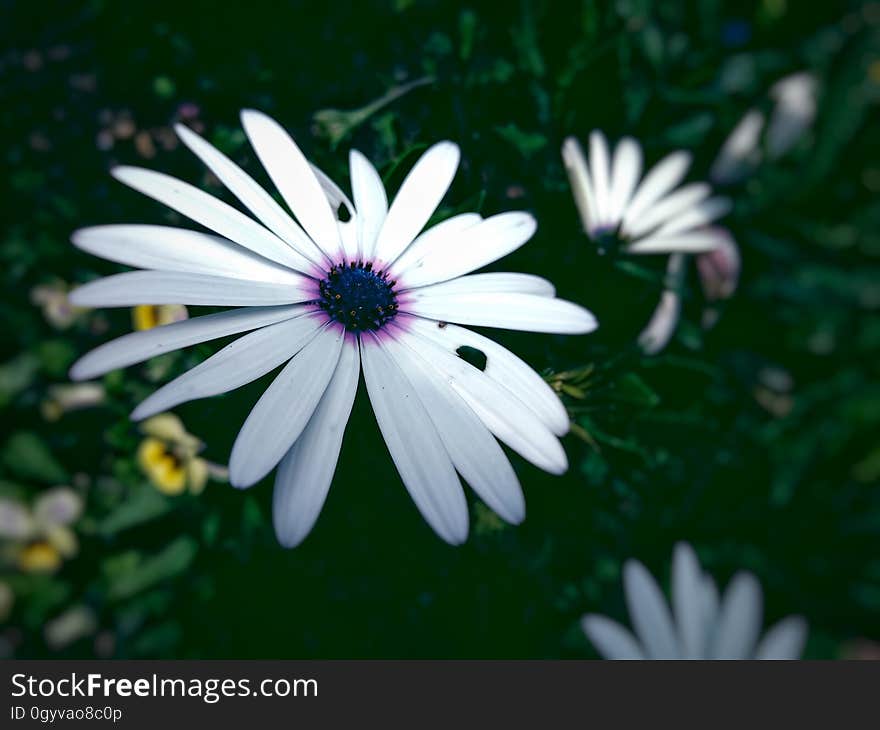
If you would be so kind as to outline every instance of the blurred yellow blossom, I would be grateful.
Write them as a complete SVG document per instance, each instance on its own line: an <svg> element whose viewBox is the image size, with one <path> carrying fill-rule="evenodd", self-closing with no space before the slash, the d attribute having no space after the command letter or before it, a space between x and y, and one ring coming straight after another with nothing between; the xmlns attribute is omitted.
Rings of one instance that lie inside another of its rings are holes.
<svg viewBox="0 0 880 730"><path fill-rule="evenodd" d="M184 305L176 304L166 304L162 305L139 305L133 308L132 313L133 326L135 330L146 330L163 325L188 319L188 311Z"/></svg>
<svg viewBox="0 0 880 730"><path fill-rule="evenodd" d="M49 542L37 542L23 548L18 555L18 567L25 573L53 573L61 566L62 558L59 552Z"/></svg>
<svg viewBox="0 0 880 730"><path fill-rule="evenodd" d="M188 433L180 419L173 414L165 413L147 419L140 428L145 437L137 449L137 460L142 470L157 489L166 495L179 495L188 489L191 494L198 494L202 492L209 478L226 478L226 470L198 456L204 445L198 438Z"/></svg>
<svg viewBox="0 0 880 730"><path fill-rule="evenodd" d="M79 518L83 510L83 501L75 491L64 485L47 490L39 497L30 508L21 502L10 498L0 498L0 538L6 542L5 552L22 572L53 572L60 567L64 559L72 558L78 551L78 540L70 526Z"/></svg>

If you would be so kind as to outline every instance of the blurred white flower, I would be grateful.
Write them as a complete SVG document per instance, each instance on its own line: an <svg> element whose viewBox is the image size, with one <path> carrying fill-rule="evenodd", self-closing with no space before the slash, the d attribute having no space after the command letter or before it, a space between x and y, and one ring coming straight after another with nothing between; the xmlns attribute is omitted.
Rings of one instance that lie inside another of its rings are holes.
<svg viewBox="0 0 880 730"><path fill-rule="evenodd" d="M69 288L67 284L59 280L48 284L37 285L30 291L30 298L32 303L40 307L47 322L56 329L66 329L73 325L85 310L75 306L68 300Z"/></svg>
<svg viewBox="0 0 880 730"><path fill-rule="evenodd" d="M772 160L785 154L796 144L810 127L815 119L817 111L818 84L816 78L808 72L799 72L783 78L771 88L770 95L775 102L766 133L766 142L767 154Z"/></svg>
<svg viewBox="0 0 880 730"><path fill-rule="evenodd" d="M636 635L614 621L601 615L589 614L582 619L582 627L598 651L607 659L796 659L800 657L806 638L807 626L804 618L793 616L781 620L761 638L762 612L762 592L757 580L751 573L741 572L734 576L721 598L713 579L701 569L693 549L685 543L679 543L675 549L671 577L672 611L667 603L659 586L641 563L630 559L624 567L624 587L628 609Z"/></svg>
<svg viewBox="0 0 880 730"><path fill-rule="evenodd" d="M619 142L612 156L605 136L598 130L590 134L589 161L575 137L566 138L562 148L562 155L584 230L601 252L619 244L625 253L636 254L683 252L692 253L710 250L718 244L718 230L707 226L729 212L731 205L729 199L712 196L711 186L706 182L691 183L680 186L691 164L691 155L684 151L673 152L652 167L642 178L643 156L641 147L636 140L626 137Z"/></svg>
<svg viewBox="0 0 880 730"><path fill-rule="evenodd" d="M47 623L44 628L44 634L46 642L49 648L56 651L60 650L72 644L78 640L92 634L97 630L98 624L95 614L89 607L82 605L77 605L66 610L58 616Z"/></svg>
<svg viewBox="0 0 880 730"><path fill-rule="evenodd" d="M106 398L106 394L103 384L96 382L86 382L75 384L57 384L49 387L47 397L40 405L40 409L44 418L49 421L56 421L66 413L73 411L94 407L103 404Z"/></svg>
<svg viewBox="0 0 880 730"><path fill-rule="evenodd" d="M751 174L760 163L762 157L760 147L761 136L766 120L764 114L756 109L750 109L739 122L723 144L710 170L710 179L715 183L721 185L732 184Z"/></svg>
<svg viewBox="0 0 880 730"><path fill-rule="evenodd" d="M737 182L752 174L765 157L772 160L777 159L794 147L814 122L817 113L818 81L810 72L799 72L783 78L771 87L769 94L774 103L768 123L764 114L757 109L750 109L735 127L722 146L710 172L710 179L719 186Z"/></svg>

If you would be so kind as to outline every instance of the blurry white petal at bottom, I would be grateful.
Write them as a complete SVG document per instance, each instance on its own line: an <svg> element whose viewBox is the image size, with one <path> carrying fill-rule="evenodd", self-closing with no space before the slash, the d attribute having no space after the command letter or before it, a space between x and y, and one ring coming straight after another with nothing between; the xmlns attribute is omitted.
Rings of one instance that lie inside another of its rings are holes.
<svg viewBox="0 0 880 730"><path fill-rule="evenodd" d="M723 596L710 658L727 659L744 659L752 655L759 634L762 615L762 599L760 586L753 575L746 573L739 573L732 579Z"/></svg>
<svg viewBox="0 0 880 730"><path fill-rule="evenodd" d="M701 570L694 551L688 544L680 543L675 546L672 571L672 604L679 638L684 658L693 659L703 658L701 655L706 637L706 629L701 594L702 590L701 579Z"/></svg>
<svg viewBox="0 0 880 730"><path fill-rule="evenodd" d="M637 634L644 645L648 657L655 659L674 659L681 658L675 632L669 610L664 598L656 582L644 566L637 561L629 560L624 567L624 585L628 609Z"/></svg>
<svg viewBox="0 0 880 730"><path fill-rule="evenodd" d="M762 660L792 660L800 658L806 640L807 628L805 620L797 615L781 620L770 629L759 643L756 652L755 658Z"/></svg>
<svg viewBox="0 0 880 730"><path fill-rule="evenodd" d="M603 616L594 614L585 616L582 620L582 628L602 656L610 660L641 660L646 658L643 651L635 638L628 630L616 622Z"/></svg>

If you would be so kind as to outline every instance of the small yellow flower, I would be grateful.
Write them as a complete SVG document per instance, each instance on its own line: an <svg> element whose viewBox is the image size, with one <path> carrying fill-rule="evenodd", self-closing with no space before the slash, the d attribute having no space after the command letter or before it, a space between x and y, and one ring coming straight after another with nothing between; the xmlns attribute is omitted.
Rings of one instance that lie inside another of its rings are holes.
<svg viewBox="0 0 880 730"><path fill-rule="evenodd" d="M132 313L133 326L135 330L147 330L159 326L188 319L188 312L185 305L171 304L163 305L139 305L133 308Z"/></svg>
<svg viewBox="0 0 880 730"><path fill-rule="evenodd" d="M147 437L140 444L137 456L141 468L156 488L165 494L172 495L182 494L186 487L186 471L184 463L177 458L167 443L156 438Z"/></svg>
<svg viewBox="0 0 880 730"><path fill-rule="evenodd" d="M64 560L74 557L78 551L78 541L75 533L70 526L78 520L82 513L84 505L81 497L69 487L59 486L44 491L30 507L14 499L0 498L0 539L9 541L5 553L23 572L47 573L56 571Z"/></svg>
<svg viewBox="0 0 880 730"><path fill-rule="evenodd" d="M18 558L18 566L25 573L48 573L55 572L61 565L62 557L58 550L50 543L41 541L31 544L20 551Z"/></svg>
<svg viewBox="0 0 880 730"><path fill-rule="evenodd" d="M198 438L187 432L179 418L167 412L148 419L142 424L141 429L145 436L138 449L137 457L139 465L154 486L163 493L172 496L181 494L188 489L193 494L200 494L204 489L209 477L223 478L224 470L198 456L204 445Z"/></svg>

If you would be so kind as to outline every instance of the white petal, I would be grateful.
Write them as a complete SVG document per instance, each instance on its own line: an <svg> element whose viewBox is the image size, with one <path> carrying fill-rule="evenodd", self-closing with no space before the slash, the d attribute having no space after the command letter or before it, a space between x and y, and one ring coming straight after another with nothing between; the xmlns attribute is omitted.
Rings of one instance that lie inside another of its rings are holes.
<svg viewBox="0 0 880 730"><path fill-rule="evenodd" d="M580 306L564 300L519 293L471 293L430 295L426 293L409 301L401 302L400 310L440 321L479 326L550 333L581 334L591 332L598 326L594 316L587 310Z"/></svg>
<svg viewBox="0 0 880 730"><path fill-rule="evenodd" d="M409 295L416 298L426 295L452 295L462 293L518 293L549 297L555 297L555 288L552 283L541 277L529 274L500 272L493 273L467 275L443 282L416 289L409 290Z"/></svg>
<svg viewBox="0 0 880 730"><path fill-rule="evenodd" d="M643 651L635 638L629 631L618 623L604 616L593 614L588 614L583 617L581 622L582 628L599 653L605 658L611 660L642 660L646 658Z"/></svg>
<svg viewBox="0 0 880 730"><path fill-rule="evenodd" d="M358 228L357 215L353 203L341 188L325 173L312 163L311 168L318 180L327 198L336 219L342 250L328 251L328 255L332 261L337 262L343 257L347 260L357 260L359 257L357 233ZM339 216L338 211L340 207L346 208L349 214L349 219L344 221Z"/></svg>
<svg viewBox="0 0 880 730"><path fill-rule="evenodd" d="M728 214L732 208L732 203L728 198L716 197L707 199L664 223L656 232L656 236L667 236L695 229L707 225Z"/></svg>
<svg viewBox="0 0 880 730"><path fill-rule="evenodd" d="M611 176L611 189L609 195L609 219L615 222L619 221L631 199L642 170L642 153L639 144L631 138L627 137L618 142L614 155Z"/></svg>
<svg viewBox="0 0 880 730"><path fill-rule="evenodd" d="M241 488L253 485L274 468L300 435L312 416L333 375L340 356L345 335L343 328L329 325L323 329L286 365L254 406L235 440L229 462L229 476L231 485Z"/></svg>
<svg viewBox="0 0 880 730"><path fill-rule="evenodd" d="M303 272L310 273L313 267L303 256L271 232L250 218L222 201L187 183L162 173L136 167L120 166L112 169L111 174L121 182L177 211L181 214L261 256Z"/></svg>
<svg viewBox="0 0 880 730"><path fill-rule="evenodd" d="M482 352L486 358L484 374L527 406L555 435L562 436L569 431L569 418L566 410L560 399L548 384L526 363L511 352L494 341L470 330L453 325L438 327L436 323L418 318L409 318L406 327L435 342L452 355L462 346L472 347Z"/></svg>
<svg viewBox="0 0 880 730"><path fill-rule="evenodd" d="M667 266L665 289L662 294L659 302L649 321L638 337L638 343L647 355L655 355L664 349L671 339L677 328L680 319L681 309L681 297L680 292L685 274L686 257L680 253L674 253L669 258Z"/></svg>
<svg viewBox="0 0 880 730"><path fill-rule="evenodd" d="M628 609L637 635L644 646L648 657L652 659L680 659L680 652L668 606L656 582L644 566L637 561L629 560L624 567L624 585Z"/></svg>
<svg viewBox="0 0 880 730"><path fill-rule="evenodd" d="M623 223L624 229L640 218L645 211L679 184L684 177L691 163L691 155L681 150L670 154L654 166L645 176L635 192L624 214Z"/></svg>
<svg viewBox="0 0 880 730"><path fill-rule="evenodd" d="M386 218L376 240L375 257L379 262L390 264L408 247L425 226L449 188L458 166L460 155L458 146L450 142L440 142L427 150L420 158L404 180L390 207Z"/></svg>
<svg viewBox="0 0 880 730"><path fill-rule="evenodd" d="M321 252L301 228L268 193L254 179L222 153L184 125L176 124L175 131L187 147L202 160L218 178L264 225L313 263L320 263L323 258Z"/></svg>
<svg viewBox="0 0 880 730"><path fill-rule="evenodd" d="M311 300L314 296L311 285L303 286L185 273L157 271L132 271L101 278L80 286L71 293L69 299L74 306L91 307L107 307L130 306L145 304L175 304L221 306L249 306L291 304Z"/></svg>
<svg viewBox="0 0 880 730"><path fill-rule="evenodd" d="M473 411L444 380L440 372L411 347L412 340L407 341L388 338L385 345L417 393L429 415L457 471L489 507L505 520L517 525L525 518L525 504L521 488L511 465L499 444Z"/></svg>
<svg viewBox="0 0 880 730"><path fill-rule="evenodd" d="M160 388L142 402L132 413L132 419L137 420L168 410L181 403L224 393L249 383L274 369L292 357L307 343L311 340L323 323L322 318L312 314L307 314L262 328L235 340L206 360Z"/></svg>
<svg viewBox="0 0 880 730"><path fill-rule="evenodd" d="M749 573L741 572L734 576L727 588L722 599L720 611L710 657L717 659L745 659L752 656L760 632L762 612L762 598L760 586L756 578Z"/></svg>
<svg viewBox="0 0 880 730"><path fill-rule="evenodd" d="M703 638L705 650L704 658L708 656L709 644L718 622L720 601L717 587L713 578L703 571L701 579L701 604L702 608L703 624L706 628L706 632Z"/></svg>
<svg viewBox="0 0 880 730"><path fill-rule="evenodd" d="M306 159L293 140L279 124L263 113L253 110L244 110L241 114L242 125L261 162L289 207L306 232L322 251L329 254L340 250L341 245L337 228L337 218L316 175Z"/></svg>
<svg viewBox="0 0 880 730"><path fill-rule="evenodd" d="M637 218L627 223L623 230L624 234L631 237L641 237L659 226L696 206L711 194L711 187L705 183L693 183L682 187L649 207Z"/></svg>
<svg viewBox="0 0 880 730"><path fill-rule="evenodd" d="M600 131L594 130L590 135L589 141L590 145L590 174L598 215L598 226L615 225L617 221L611 218L610 191L610 164L607 140Z"/></svg>
<svg viewBox="0 0 880 730"><path fill-rule="evenodd" d="M127 334L97 347L82 357L70 368L70 379L81 380L93 378L115 369L122 368L168 352L218 338L269 325L295 317L305 311L304 305L285 305L274 307L249 307L207 315Z"/></svg>
<svg viewBox="0 0 880 730"><path fill-rule="evenodd" d="M342 255L346 261L356 261L361 259L359 248L358 235L358 224L356 218L346 222L339 222L338 224L340 239L342 247ZM335 262L341 258L338 252L334 258Z"/></svg>
<svg viewBox="0 0 880 730"><path fill-rule="evenodd" d="M406 268L391 267L403 287L411 288L452 279L485 266L519 248L533 235L536 229L536 221L530 214L519 212L509 212L493 216L467 228L458 235L437 240L437 245L425 249L422 255L407 261Z"/></svg>
<svg viewBox="0 0 880 730"><path fill-rule="evenodd" d="M400 368L374 335L361 337L361 350L365 382L376 418L383 437L404 484L423 517L441 538L452 544L461 544L466 540L469 526L466 500L452 462L428 413Z"/></svg>
<svg viewBox="0 0 880 730"><path fill-rule="evenodd" d="M754 658L761 660L794 660L801 658L807 634L807 622L800 616L791 616L780 621L770 629L758 645Z"/></svg>
<svg viewBox="0 0 880 730"><path fill-rule="evenodd" d="M583 229L588 235L592 235L598 225L598 213L587 161L579 142L573 137L567 137L562 148L562 157L574 198L576 207L579 213Z"/></svg>
<svg viewBox="0 0 880 730"><path fill-rule="evenodd" d="M273 496L273 523L279 542L285 547L292 548L302 542L312 529L322 508L335 471L345 431L357 389L360 368L358 346L355 338L348 338L344 344L333 376L303 432L282 460L276 477Z"/></svg>
<svg viewBox="0 0 880 730"><path fill-rule="evenodd" d="M388 213L388 204L386 192L381 178L376 170L366 157L356 150L351 150L349 158L352 191L357 212L358 235L361 257L370 261L374 258L376 239Z"/></svg>
<svg viewBox="0 0 880 730"><path fill-rule="evenodd" d="M559 441L553 434L522 401L474 366L413 331L401 331L400 336L438 369L442 372L446 380L466 402L495 436L537 467L554 474L560 474L566 471L568 464L566 455Z"/></svg>
<svg viewBox="0 0 880 730"><path fill-rule="evenodd" d="M703 620L701 573L696 555L690 545L680 542L675 548L672 570L672 602L682 653L682 658L689 659L705 658L704 654L706 630Z"/></svg>
<svg viewBox="0 0 880 730"><path fill-rule="evenodd" d="M76 230L70 239L80 249L110 261L148 270L182 272L272 282L297 286L306 282L304 277L288 268L272 262L228 240L205 233L172 227L149 225L103 225Z"/></svg>
<svg viewBox="0 0 880 730"><path fill-rule="evenodd" d="M479 223L484 219L477 213L463 213L449 218L436 224L417 237L413 242L397 260L392 268L393 272L404 272L411 267L415 266L424 256L429 255L437 247L441 248L450 245L455 245L455 241L459 238L464 231Z"/></svg>
<svg viewBox="0 0 880 730"><path fill-rule="evenodd" d="M764 127L765 119L764 114L756 109L751 109L743 117L722 145L721 149L710 170L710 179L717 184L728 184L736 182L746 176L760 161L762 154L760 147L760 138Z"/></svg>
<svg viewBox="0 0 880 730"><path fill-rule="evenodd" d="M700 230L668 235L651 235L625 247L628 254L680 253L699 253L713 250L722 244L726 237L726 233L721 229L708 227Z"/></svg>

